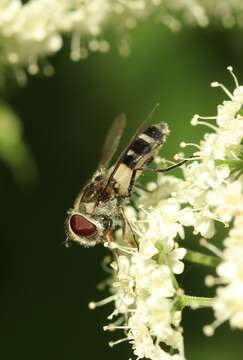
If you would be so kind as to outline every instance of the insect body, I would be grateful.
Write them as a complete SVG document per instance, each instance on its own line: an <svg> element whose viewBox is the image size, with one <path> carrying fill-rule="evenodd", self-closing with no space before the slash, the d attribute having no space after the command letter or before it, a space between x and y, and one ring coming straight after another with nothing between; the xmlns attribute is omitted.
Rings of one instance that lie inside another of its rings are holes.
<svg viewBox="0 0 243 360"><path fill-rule="evenodd" d="M114 122L109 132L105 143L100 166L89 183L84 188L75 200L74 207L68 212L68 216L66 222L66 230L68 240L77 242L84 246L88 247L96 245L97 243L108 242L112 240L112 227L113 219L119 218L126 222L124 218L123 205L129 199L136 179L142 171L153 159L160 147L165 141L169 131L167 124L163 122L150 126L143 131L137 131L130 143L120 156L114 166L109 168L108 164L112 158L114 153L117 148L125 123L124 115L120 115Z"/></svg>

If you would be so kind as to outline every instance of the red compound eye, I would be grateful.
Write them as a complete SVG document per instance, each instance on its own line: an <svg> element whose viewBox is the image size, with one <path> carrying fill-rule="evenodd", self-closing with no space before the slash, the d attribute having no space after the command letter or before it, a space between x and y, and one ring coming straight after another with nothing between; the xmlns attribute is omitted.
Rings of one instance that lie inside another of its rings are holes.
<svg viewBox="0 0 243 360"><path fill-rule="evenodd" d="M70 220L70 225L73 232L77 235L86 237L94 235L97 231L97 229L95 225L84 217L78 214L75 214L74 216L73 214Z"/></svg>

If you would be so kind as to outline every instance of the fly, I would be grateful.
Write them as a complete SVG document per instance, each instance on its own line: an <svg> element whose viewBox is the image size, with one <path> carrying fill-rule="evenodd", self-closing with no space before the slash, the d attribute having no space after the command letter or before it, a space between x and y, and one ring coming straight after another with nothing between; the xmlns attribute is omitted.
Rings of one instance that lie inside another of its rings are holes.
<svg viewBox="0 0 243 360"><path fill-rule="evenodd" d="M114 166L110 167L109 165L116 151L126 123L125 115L121 113L114 121L107 135L104 145L101 158L98 169L88 183L82 190L75 200L73 208L69 210L65 225L67 236L67 244L71 241L76 242L86 247L91 247L99 243L110 243L113 239L113 233L112 228L114 219L121 219L124 223L128 222L125 215L123 208L131 196L137 177L145 170L149 171L164 172L174 168L186 161L182 161L165 169L151 169L146 167L154 158L161 147L165 142L169 133L169 126L164 122L157 123L149 126L143 130L139 128L128 145L118 158Z"/></svg>

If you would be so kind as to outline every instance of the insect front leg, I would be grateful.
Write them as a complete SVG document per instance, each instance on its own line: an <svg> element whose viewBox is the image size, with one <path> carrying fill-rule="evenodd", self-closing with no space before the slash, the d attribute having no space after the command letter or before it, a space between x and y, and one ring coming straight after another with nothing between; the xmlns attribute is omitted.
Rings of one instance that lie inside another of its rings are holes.
<svg viewBox="0 0 243 360"><path fill-rule="evenodd" d="M107 242L108 247L111 247L111 244L114 240L114 235L112 229L109 229L106 233L104 237L105 239L106 244Z"/></svg>
<svg viewBox="0 0 243 360"><path fill-rule="evenodd" d="M70 248L72 246L72 242L69 238L68 236L65 241L64 239L64 243L63 241L65 247L68 248Z"/></svg>
<svg viewBox="0 0 243 360"><path fill-rule="evenodd" d="M114 257L114 258L116 265L116 269L115 267L116 272L119 272L119 249L117 249L111 246L111 244L114 240L114 234L112 230L111 229L106 232L104 239L105 237L105 242L107 242L108 246L110 249Z"/></svg>

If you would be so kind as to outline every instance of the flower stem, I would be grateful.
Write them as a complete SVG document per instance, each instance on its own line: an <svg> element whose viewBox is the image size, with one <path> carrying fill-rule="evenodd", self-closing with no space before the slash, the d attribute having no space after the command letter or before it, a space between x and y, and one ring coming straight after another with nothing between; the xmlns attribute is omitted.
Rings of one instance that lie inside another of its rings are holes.
<svg viewBox="0 0 243 360"><path fill-rule="evenodd" d="M199 308L208 307L212 307L213 304L215 300L214 298L201 297L186 295L182 295L180 300L183 306L183 308L186 307L190 307L194 309Z"/></svg>
<svg viewBox="0 0 243 360"><path fill-rule="evenodd" d="M212 267L214 268L219 265L220 261L216 256L214 256L203 254L202 253L190 250L188 250L184 258L184 259L193 263L200 264L206 266Z"/></svg>

